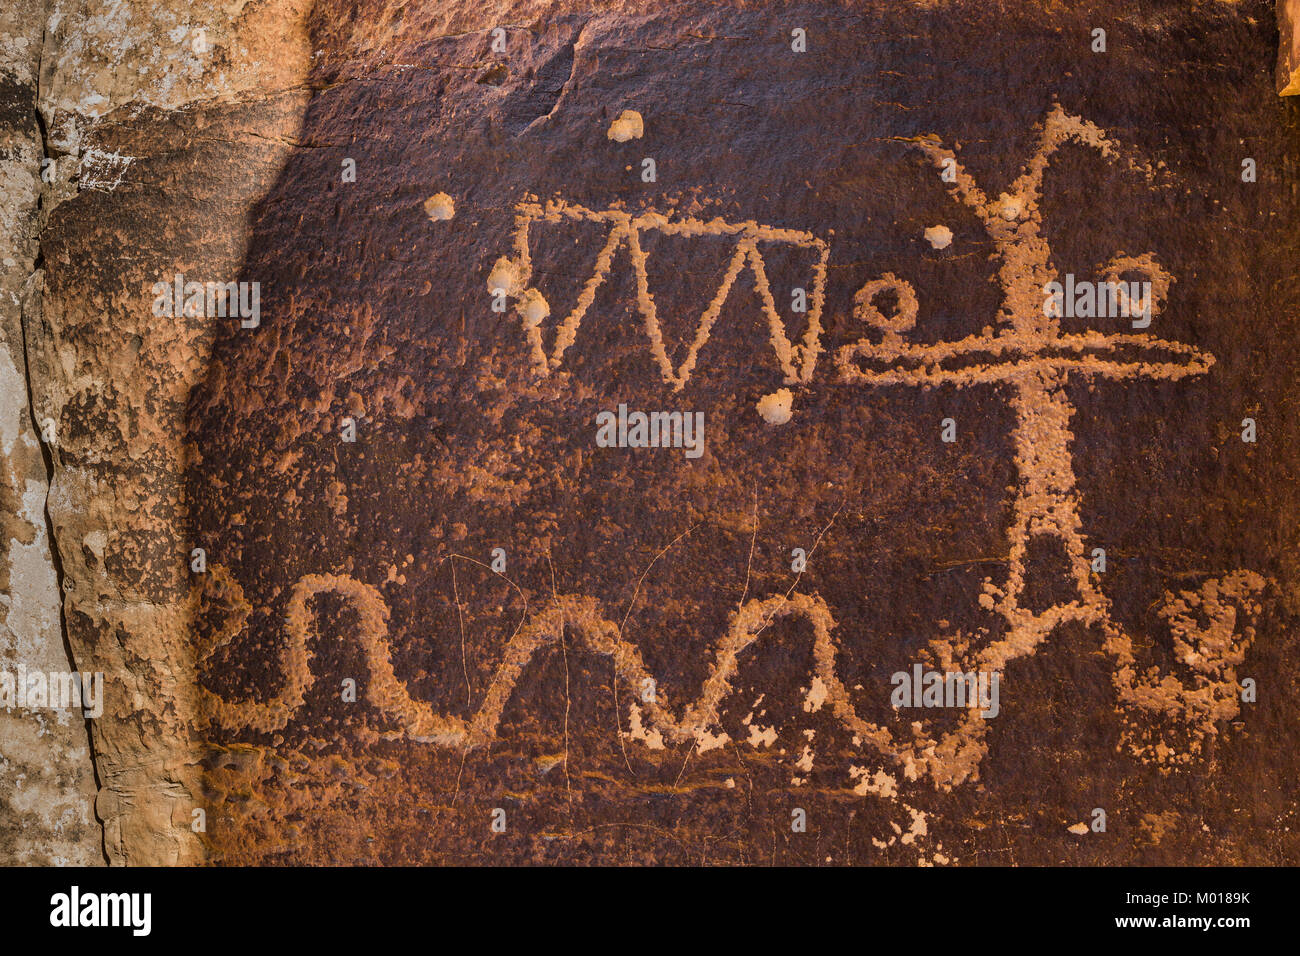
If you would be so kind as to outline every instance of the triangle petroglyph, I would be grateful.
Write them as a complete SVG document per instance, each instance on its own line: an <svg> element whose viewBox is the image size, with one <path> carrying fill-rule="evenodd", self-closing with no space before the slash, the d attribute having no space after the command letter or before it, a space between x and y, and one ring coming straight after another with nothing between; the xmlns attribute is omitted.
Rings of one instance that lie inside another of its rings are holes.
<svg viewBox="0 0 1300 956"><path fill-rule="evenodd" d="M718 219L707 221L691 218L671 219L652 211L635 215L619 209L596 210L554 198L544 205L527 200L516 206L514 258L502 257L495 263L488 280L489 291L514 298L530 347L535 370L542 376L560 367L603 283L608 279L617 254L625 246L636 282L636 305L654 358L666 383L678 391L688 383L734 284L747 267L751 270L760 308L768 325L770 341L787 382L809 382L820 352L821 324L829 245L810 233L761 225L751 221L733 223ZM680 366L674 369L665 345L653 293L649 286L646 251L642 248L641 235L652 231L681 238L724 237L734 240L730 258L721 282L700 317L695 335ZM529 285L533 271L530 244L531 227L536 223L577 221L609 228L591 276L583 286L573 310L558 324L551 355L546 356L540 323L549 315L549 305L539 291ZM765 241L810 250L816 254L805 336L800 344L790 342L770 289L765 259L758 245Z"/></svg>

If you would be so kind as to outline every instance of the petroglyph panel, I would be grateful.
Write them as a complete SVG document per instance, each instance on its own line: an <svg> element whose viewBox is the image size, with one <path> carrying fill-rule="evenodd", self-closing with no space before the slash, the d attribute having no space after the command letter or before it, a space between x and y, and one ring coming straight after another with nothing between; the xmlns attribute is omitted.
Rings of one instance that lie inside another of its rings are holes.
<svg viewBox="0 0 1300 956"><path fill-rule="evenodd" d="M109 672L110 710L92 729L107 850L113 862L328 863L1170 864L1295 862L1297 532L1297 104L1277 97L1277 21L1265 1L1054 6L980 3L512 4L316 2L241 16L216 32L217 73L191 54L91 104L75 97L82 75L110 53L94 42L61 65L45 98L52 141L81 165L49 186L44 312L29 324L33 415L56 421L50 522L62 561L69 650ZM247 47L268 17L295 29ZM180 29L155 11L140 30Z"/></svg>
<svg viewBox="0 0 1300 956"><path fill-rule="evenodd" d="M215 563L193 590L216 860L694 860L915 863L1261 860L1294 852L1286 837L1249 847L1208 822L1246 799L1281 829L1288 816L1269 770L1290 700L1243 700L1246 681L1295 653L1283 635L1295 558L1265 528L1292 521L1277 484L1287 451L1240 437L1245 417L1290 429L1261 405L1293 348L1247 315L1286 315L1295 284L1276 284L1289 240L1248 241L1244 223L1293 217L1291 119L1278 117L1267 70L1242 67L1230 80L1245 109L1210 141L1187 142L1199 106L1173 94L1184 80L1149 61L1116 55L1140 27L1116 6L1108 60L1089 58L1089 14L1068 13L1049 37L1031 10L1009 36L971 5L920 37L911 8L864 5L848 17L804 14L815 42L805 55L740 11L627 17L576 12L493 52L488 31L399 48L392 65L324 56L301 139L340 142L352 114L373 117L353 146L299 152L260 207L242 277L264 280L263 329L221 336L192 402L194 533ZM997 675L998 695L937 708L898 706L897 675L912 671ZM705 413L705 452L694 460L636 431L654 409ZM1046 306L1047 286L1108 290L1117 312ZM542 110L526 76L555 56L572 65L556 101ZM933 58L960 74L978 61L999 79L942 86L913 67ZM1131 835L1146 812L1178 805L1179 823L1154 846ZM1238 142L1267 159L1275 188L1246 188ZM1265 38L1236 26L1216 42L1268 54ZM618 409L618 442L596 443L597 414ZM490 84L443 70L452 61L498 71ZM1069 830L1105 806L1107 832ZM356 158L356 183L336 181L344 156ZM795 807L817 826L792 832ZM1269 362L1249 360L1268 335Z"/></svg>

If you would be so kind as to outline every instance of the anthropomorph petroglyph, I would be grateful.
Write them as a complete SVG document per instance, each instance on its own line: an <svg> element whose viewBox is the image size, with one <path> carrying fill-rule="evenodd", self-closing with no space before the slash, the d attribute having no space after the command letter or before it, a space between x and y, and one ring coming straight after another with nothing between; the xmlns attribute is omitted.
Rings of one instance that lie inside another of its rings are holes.
<svg viewBox="0 0 1300 956"><path fill-rule="evenodd" d="M1200 756L1205 739L1240 711L1237 669L1255 635L1250 623L1266 580L1252 571L1235 570L1194 589L1166 594L1161 616L1172 628L1177 663L1189 670L1190 680L1138 664L1133 643L1090 574L1071 451L1073 408L1065 388L1071 377L1105 381L1176 380L1207 374L1215 359L1200 349L1144 334L1066 333L1043 307L1043 288L1058 278L1042 228L1040 205L1044 171L1059 146L1071 140L1115 161L1118 149L1096 126L1055 107L1045 118L1037 150L1009 191L991 201L948 148L929 138L909 142L946 172L954 195L980 219L996 246L1003 297L994 328L956 342L914 346L904 338L915 326L919 301L910 285L891 273L863 285L855 300L855 316L874 329L874 335L836 351L834 364L843 387L992 386L1007 395L1016 417L1013 439L1019 481L1008 531L1009 575L1001 586L986 578L978 605L1005 624L995 640L986 627L973 634L940 634L923 654L941 671L1001 673L1010 661L1031 655L1066 623L1099 630L1120 705L1130 714L1122 743L1133 756L1169 767ZM818 358L828 245L808 233L744 223L670 221L657 213L597 212L557 200L519 205L514 257L498 259L487 285L515 299L539 375L559 368L620 248L627 246L652 356L671 389L684 389L736 277L750 267L779 365L788 382L809 384ZM288 596L279 692L265 700L228 700L203 689L205 720L230 732L274 733L289 724L311 686L316 595L333 593L352 605L369 675L364 694L397 735L443 747L468 748L490 744L529 660L569 629L591 652L611 659L619 680L635 687L653 680L639 651L593 596L554 594L537 609L525 608L485 693L469 715L445 714L414 698L394 671L388 639L388 607L377 589L346 574L307 573ZM782 619L805 622L813 634L808 709L827 708L868 760L850 771L858 793L887 794L901 778L947 789L976 778L987 749L988 720L974 700L945 732L931 731L923 719L889 726L866 719L835 668L839 642L833 610L820 596L791 589L741 602L713 647L712 667L695 700L676 704L663 693L630 705L628 736L651 748L669 741L706 749L726 740L718 719L748 650L761 640L780 640ZM736 244L722 283L703 314L685 360L675 369L664 348L638 236L651 228L682 236L727 236ZM530 283L529 225L568 218L609 228L595 268L571 313L560 321L548 356L540 327L550 308ZM807 333L799 346L791 343L773 304L758 241L788 242L818 252ZM215 567L193 599L221 621L197 652L200 670L243 629L252 610L237 580ZM1068 559L1071 598L1039 611L1025 605L1030 544L1044 538L1059 544ZM1153 287L1152 315L1164 304L1171 279L1148 253L1136 257L1118 253L1101 274L1145 272ZM882 291L896 292L897 310L887 317L875 303ZM1004 699L1014 692L1003 679Z"/></svg>
<svg viewBox="0 0 1300 956"><path fill-rule="evenodd" d="M977 667L1000 671L1008 661L1031 653L1061 625L1071 621L1103 629L1106 649L1115 659L1114 682L1124 708L1180 714L1188 723L1187 749L1178 756L1168 745L1143 743L1149 725L1144 719L1131 723L1125 739L1134 753L1164 762L1197 754L1218 717L1236 715L1238 686L1234 668L1255 634L1248 625L1237 637L1234 612L1218 602L1231 596L1251 611L1258 609L1251 599L1265 585L1261 576L1241 570L1207 586L1203 594L1214 620L1202 637L1207 645L1179 658L1197 671L1192 687L1163 686L1153 675L1136 676L1131 640L1109 614L1109 601L1094 583L1083 537L1070 444L1073 409L1065 387L1070 376L1116 380L1145 378L1175 380L1207 372L1215 360L1206 352L1146 335L1061 334L1058 315L1043 307L1043 292L1059 280L1042 227L1040 206L1043 178L1051 156L1068 140L1097 149L1105 159L1118 159L1118 149L1098 127L1055 106L1045 120L1036 152L1009 191L990 201L950 150L927 138L913 143L942 170L949 170L955 196L977 216L996 245L1003 299L998 318L1003 330L935 346L910 346L891 323L876 322L884 331L878 344L865 339L835 355L842 381L870 385L1001 385L1008 388L1015 416L1015 460L1020 479L1008 534L1010 573L1001 588L986 578L980 604L1006 620L1006 635L978 652ZM1027 551L1034 538L1056 539L1069 561L1074 599L1036 612L1024 605ZM1172 278L1160 268L1151 252L1134 258L1120 252L1101 272L1109 278L1136 271L1147 273L1154 291L1146 305L1153 316L1164 302ZM870 295L858 303L863 317L879 316ZM900 303L915 312L915 298L900 282Z"/></svg>

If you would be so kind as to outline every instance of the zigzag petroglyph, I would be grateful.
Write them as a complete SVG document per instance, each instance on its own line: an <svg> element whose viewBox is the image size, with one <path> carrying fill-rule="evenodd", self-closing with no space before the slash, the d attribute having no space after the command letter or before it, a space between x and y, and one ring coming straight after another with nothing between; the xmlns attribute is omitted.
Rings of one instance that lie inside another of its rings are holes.
<svg viewBox="0 0 1300 956"><path fill-rule="evenodd" d="M617 209L595 210L554 198L543 205L528 200L517 204L513 258L498 258L488 279L489 292L502 292L514 299L524 325L536 372L544 375L561 364L599 290L610 274L616 254L625 245L635 276L637 306L655 359L665 382L679 391L689 380L732 288L746 266L751 270L762 313L767 320L771 345L787 382L810 382L820 352L821 324L829 245L810 233L745 222L706 221L690 218L674 220L652 211L636 215ZM679 368L674 368L664 343L653 294L649 287L646 256L640 237L648 231L684 238L726 237L734 240L734 249L719 287L701 315L695 335ZM529 286L533 271L530 244L531 225L541 222L556 223L567 221L589 222L609 229L590 278L583 286L573 309L559 324L549 359L543 345L541 323L549 313L549 305L538 290ZM807 328L801 343L791 344L771 292L760 242L784 243L817 253L807 314Z"/></svg>

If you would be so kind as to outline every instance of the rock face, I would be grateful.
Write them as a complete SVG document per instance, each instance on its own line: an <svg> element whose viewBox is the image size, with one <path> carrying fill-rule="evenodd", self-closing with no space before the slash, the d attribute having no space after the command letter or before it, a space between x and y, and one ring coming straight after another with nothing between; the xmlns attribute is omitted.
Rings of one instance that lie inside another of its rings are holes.
<svg viewBox="0 0 1300 956"><path fill-rule="evenodd" d="M0 282L0 518L0 680L12 679L11 696L31 673L45 686L45 674L67 674L75 668L65 647L60 619L60 594L47 529L46 505L49 475L30 412L22 314L39 307L40 282L35 268L40 220L42 138L35 106L43 17L39 2L9 4L0 16L5 42L0 47ZM95 785L84 718L78 710L47 710L43 699L34 708L16 708L13 695L0 710L0 863L89 865L102 860L99 828L93 816Z"/></svg>
<svg viewBox="0 0 1300 956"><path fill-rule="evenodd" d="M874 0L819 4L346 2L185 7L85 0L48 11L38 104L54 169L37 210L39 135L17 162L29 190L13 214L28 238L5 275L24 320L7 345L37 422L49 421L49 518L65 595L59 636L52 561L41 562L40 506L14 530L46 608L45 653L107 676L105 712L90 723L105 851L110 862L1276 863L1300 860L1292 780L1298 562L1296 494L1298 116L1270 75L1279 32L1267 4L943 5ZM44 468L21 395L11 467L43 499ZM41 784L71 807L94 788L68 726L67 770ZM970 673L975 702L922 694L928 673ZM1108 308L1075 292L1114 292Z"/></svg>
<svg viewBox="0 0 1300 956"><path fill-rule="evenodd" d="M188 591L189 542L184 531L185 412L189 391L201 377L216 321L161 321L152 314L152 283L175 273L216 276L234 272L245 253L247 211L274 181L304 94L290 91L306 67L302 11L288 2L233 8L209 3L170 10L152 3L55 4L47 23L39 105L55 164L41 246L45 269L41 308L29 315L26 329L33 404L38 420L52 422L53 477L48 508L64 576L67 641L79 668L106 674L106 712L92 724L92 740L101 786L96 803L107 858L114 863L178 863L203 859L201 836L194 829L196 751L189 733L195 691Z"/></svg>
<svg viewBox="0 0 1300 956"><path fill-rule="evenodd" d="M1293 95L1300 94L1300 0L1278 0L1277 7L1278 24L1280 33L1279 55L1277 73L1277 87L1280 95Z"/></svg>

